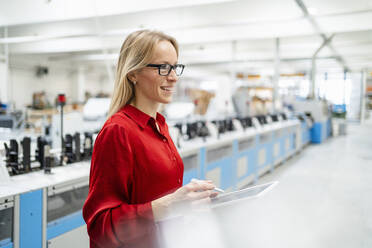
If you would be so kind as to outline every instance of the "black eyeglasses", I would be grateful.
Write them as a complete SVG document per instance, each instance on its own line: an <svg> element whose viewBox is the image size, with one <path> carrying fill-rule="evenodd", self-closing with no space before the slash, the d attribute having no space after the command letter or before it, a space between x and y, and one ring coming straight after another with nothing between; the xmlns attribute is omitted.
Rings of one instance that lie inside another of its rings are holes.
<svg viewBox="0 0 372 248"><path fill-rule="evenodd" d="M172 65L168 64L148 64L147 67L153 67L158 68L158 71L159 75L164 76L168 76L173 68L177 76L181 76L183 72L185 65L181 64Z"/></svg>

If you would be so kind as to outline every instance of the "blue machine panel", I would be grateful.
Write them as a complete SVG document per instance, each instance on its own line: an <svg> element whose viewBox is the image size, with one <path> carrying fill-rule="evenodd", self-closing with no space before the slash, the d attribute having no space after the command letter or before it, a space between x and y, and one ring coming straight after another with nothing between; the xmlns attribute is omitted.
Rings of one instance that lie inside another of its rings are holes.
<svg viewBox="0 0 372 248"><path fill-rule="evenodd" d="M20 248L35 248L42 247L42 227L43 195L42 190L34 191L20 195L20 226L19 230L20 232L19 236L20 240Z"/></svg>
<svg viewBox="0 0 372 248"><path fill-rule="evenodd" d="M288 152L287 149L288 135L284 135L286 136L281 137L280 142L280 152L278 157L276 158L274 156L274 160L277 159L279 156L279 158L284 157L285 157L287 152Z"/></svg>
<svg viewBox="0 0 372 248"><path fill-rule="evenodd" d="M204 147L200 149L200 179L205 179L206 177L205 171L206 169L206 148Z"/></svg>
<svg viewBox="0 0 372 248"><path fill-rule="evenodd" d="M328 121L324 122L315 122L311 130L311 142L314 143L320 144L321 143L328 137L327 134L330 130L327 126L328 126Z"/></svg>
<svg viewBox="0 0 372 248"><path fill-rule="evenodd" d="M294 130L290 130L286 138L287 141L288 139L289 145L288 147L287 148L286 146L285 156L288 157L296 148L296 134ZM287 146L287 143L286 145Z"/></svg>
<svg viewBox="0 0 372 248"><path fill-rule="evenodd" d="M285 157L286 153L286 142L287 136L283 136L285 137L281 137L279 140L279 142L280 148L279 153L277 157L274 157L274 161L276 159Z"/></svg>
<svg viewBox="0 0 372 248"><path fill-rule="evenodd" d="M332 123L330 118L327 122L327 138L331 136L332 132Z"/></svg>
<svg viewBox="0 0 372 248"><path fill-rule="evenodd" d="M307 126L306 122L302 122L301 125L301 130L302 138L301 136L302 145L304 145L310 142L310 131Z"/></svg>
<svg viewBox="0 0 372 248"><path fill-rule="evenodd" d="M258 136L253 136L248 138L237 141L235 139L233 149L234 147L234 164L236 168L233 172L234 182L234 188L237 189L240 182L246 183L245 182L247 178L253 175L255 180L257 179L256 170L257 159L256 156L256 145L258 141ZM246 170L244 174L241 174L240 170L238 173L239 166L245 166L243 170ZM244 165L240 165L238 164L244 162Z"/></svg>
<svg viewBox="0 0 372 248"><path fill-rule="evenodd" d="M194 153L196 154L192 154L182 157L184 165L184 172L183 181L183 185L188 184L191 180L193 178L199 178L199 174L200 174L199 170L200 166L199 165L201 164L200 159L199 153Z"/></svg>
<svg viewBox="0 0 372 248"><path fill-rule="evenodd" d="M234 187L235 182L234 181L234 174L235 170L236 169L232 168L233 164L233 159L230 157L212 163L207 165L206 168L206 176L210 173L214 171L218 171L219 179L219 187L223 189L228 189L226 188Z"/></svg>
<svg viewBox="0 0 372 248"><path fill-rule="evenodd" d="M183 180L183 185L184 185L188 184L191 180L191 179L195 178L199 178L197 170L190 170L188 171L184 171Z"/></svg>
<svg viewBox="0 0 372 248"><path fill-rule="evenodd" d="M85 224L85 222L82 216L82 210L77 212L48 223L47 228L47 240L53 239L54 238L67 232L77 228Z"/></svg>
<svg viewBox="0 0 372 248"><path fill-rule="evenodd" d="M0 248L12 248L13 246L13 242L12 244L11 239L3 239L5 240L1 240L0 243Z"/></svg>
<svg viewBox="0 0 372 248"><path fill-rule="evenodd" d="M81 210L88 194L89 189L88 185L80 187L71 189L61 192L57 194L52 194L48 196L47 201L47 241L67 232L77 228L85 224L83 219Z"/></svg>
<svg viewBox="0 0 372 248"><path fill-rule="evenodd" d="M226 143L209 149L203 148L200 150L201 164L201 168L200 175L203 179L207 178L213 180L215 184L219 187L223 189L227 189L234 186L234 174L236 169L236 165L233 158L234 154L234 150L236 150L236 143L232 142L230 143Z"/></svg>
<svg viewBox="0 0 372 248"><path fill-rule="evenodd" d="M201 164L200 178L203 179L209 178L213 180L214 179L215 184L221 188L226 189L234 185L234 179L233 174L235 171L235 166L233 162L233 145L232 144L228 145L224 145L219 148L207 151L207 148L200 148L200 166ZM214 154L218 154L218 159L215 157L211 157L216 155ZM221 154L217 152L222 151ZM210 157L208 158L208 153Z"/></svg>
<svg viewBox="0 0 372 248"><path fill-rule="evenodd" d="M236 182L235 185L241 181L245 180L248 177L252 175L255 175L255 180L256 178L256 151L255 149L251 149L249 150L244 152L240 152L238 156L237 155L237 160L240 159L245 158L247 169L246 173L240 176L241 177L235 176L237 177L233 180Z"/></svg>
<svg viewBox="0 0 372 248"><path fill-rule="evenodd" d="M273 170L273 154L274 144L272 138L272 133L267 133L269 134L260 135L259 138L259 143L257 147L257 167L260 171L263 167L270 166L270 169ZM264 161L260 161L262 160L261 156L263 156L260 154L263 150L265 154L265 158Z"/></svg>
<svg viewBox="0 0 372 248"><path fill-rule="evenodd" d="M322 128L322 123L316 122L318 123L314 123L313 127L311 129L311 142L314 143L322 143L323 139L322 136L322 132L323 126Z"/></svg>

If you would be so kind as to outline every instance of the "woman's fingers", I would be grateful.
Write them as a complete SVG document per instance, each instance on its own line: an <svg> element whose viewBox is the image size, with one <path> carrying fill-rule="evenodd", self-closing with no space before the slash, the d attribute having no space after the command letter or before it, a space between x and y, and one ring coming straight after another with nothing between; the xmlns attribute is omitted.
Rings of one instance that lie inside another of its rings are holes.
<svg viewBox="0 0 372 248"><path fill-rule="evenodd" d="M190 184L192 185L197 189L193 191L198 191L211 190L215 188L215 185L210 180L208 181L204 180L192 179Z"/></svg>
<svg viewBox="0 0 372 248"><path fill-rule="evenodd" d="M214 191L215 185L210 181L194 179L192 179L190 183L182 187L175 192L174 198L175 202L189 201L194 202L192 201L197 201L203 199L211 198L216 197L218 193Z"/></svg>
<svg viewBox="0 0 372 248"><path fill-rule="evenodd" d="M216 197L219 193L214 191L214 192L211 193L210 198L212 198Z"/></svg>
<svg viewBox="0 0 372 248"><path fill-rule="evenodd" d="M209 198L211 196L212 192L209 190L205 190L203 191L199 191L191 192L189 193L187 198L192 201L198 200L206 198Z"/></svg>

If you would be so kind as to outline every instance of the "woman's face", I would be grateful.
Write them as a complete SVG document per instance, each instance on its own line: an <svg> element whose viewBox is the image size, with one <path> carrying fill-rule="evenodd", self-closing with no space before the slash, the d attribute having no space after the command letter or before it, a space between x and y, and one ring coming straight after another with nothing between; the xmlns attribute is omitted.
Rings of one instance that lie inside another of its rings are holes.
<svg viewBox="0 0 372 248"><path fill-rule="evenodd" d="M168 76L161 76L158 72L158 68L150 67L145 67L134 73L134 77L133 80L136 81L135 92L136 100L139 101L145 100L149 104L163 103L165 104L171 102L173 93L175 89L175 85L178 79L173 69ZM177 64L178 57L175 49L173 45L168 41L161 41L155 45L153 59L149 64L168 64L173 65Z"/></svg>

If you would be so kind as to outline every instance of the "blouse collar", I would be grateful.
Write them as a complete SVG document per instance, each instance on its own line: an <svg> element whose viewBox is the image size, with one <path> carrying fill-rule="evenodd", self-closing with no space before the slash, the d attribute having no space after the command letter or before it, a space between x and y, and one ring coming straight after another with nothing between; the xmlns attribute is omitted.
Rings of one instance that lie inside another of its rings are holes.
<svg viewBox="0 0 372 248"><path fill-rule="evenodd" d="M133 120L143 129L144 129L147 124L153 117L152 117L133 106L129 104L127 104L120 110L118 111L121 111ZM165 120L164 116L157 112L156 119L157 122L161 125L165 124Z"/></svg>

